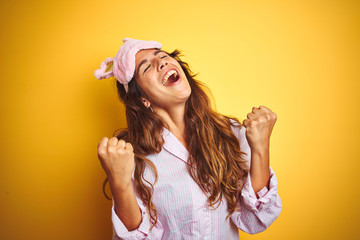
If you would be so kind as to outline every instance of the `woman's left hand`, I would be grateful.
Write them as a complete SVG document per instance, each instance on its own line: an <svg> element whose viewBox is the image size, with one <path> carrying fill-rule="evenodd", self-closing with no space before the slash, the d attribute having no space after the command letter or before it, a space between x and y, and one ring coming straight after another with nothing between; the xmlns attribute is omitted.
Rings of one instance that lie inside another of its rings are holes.
<svg viewBox="0 0 360 240"><path fill-rule="evenodd" d="M247 114L247 119L243 120L243 124L246 129L246 137L249 145L252 151L257 151L261 152L269 149L270 137L273 127L277 119L277 115L268 108L264 106L261 106L258 108L253 107L251 112Z"/></svg>

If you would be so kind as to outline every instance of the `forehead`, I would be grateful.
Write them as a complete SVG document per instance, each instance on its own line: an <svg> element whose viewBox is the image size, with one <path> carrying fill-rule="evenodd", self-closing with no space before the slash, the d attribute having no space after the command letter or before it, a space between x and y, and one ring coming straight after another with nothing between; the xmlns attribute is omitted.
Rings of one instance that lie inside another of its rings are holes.
<svg viewBox="0 0 360 240"><path fill-rule="evenodd" d="M155 49L156 48L152 49L146 49L140 50L140 51L136 53L135 58L136 64L138 64L143 60L147 58L151 58L150 57L155 55L153 54L157 51L159 51L159 49Z"/></svg>

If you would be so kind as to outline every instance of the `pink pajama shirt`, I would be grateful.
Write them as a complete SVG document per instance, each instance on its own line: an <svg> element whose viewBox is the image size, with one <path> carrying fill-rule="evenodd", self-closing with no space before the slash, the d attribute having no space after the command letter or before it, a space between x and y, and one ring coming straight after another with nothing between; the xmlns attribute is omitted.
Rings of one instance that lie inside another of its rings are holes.
<svg viewBox="0 0 360 240"><path fill-rule="evenodd" d="M136 195L139 206L142 212L142 221L138 229L132 231L128 231L115 212L113 204L112 211L113 233L113 240L118 239L134 240L137 239L198 239L208 240L239 239L239 234L238 229L248 233L253 234L261 232L268 228L280 214L282 207L282 203L277 191L278 182L275 174L271 167L269 168L270 174L269 190L266 186L258 192L259 199L257 198L251 184L249 172L244 186L238 196L238 205L242 212L235 212L226 221L227 211L227 203L225 197L217 209L213 209L207 206L207 197L189 174L186 167L189 154L187 150L177 138L168 130L164 127L163 136L165 142L160 153L148 155L147 158L151 160L157 168L158 174L158 181L154 187L153 201L158 213L158 221L154 228L150 231L151 224L149 220L149 215L144 204L137 194ZM245 134L246 128L241 126L237 127L232 127L240 143L240 149L247 154L245 158L251 163L251 152ZM147 166L144 175L146 179L153 183L155 178L151 168Z"/></svg>

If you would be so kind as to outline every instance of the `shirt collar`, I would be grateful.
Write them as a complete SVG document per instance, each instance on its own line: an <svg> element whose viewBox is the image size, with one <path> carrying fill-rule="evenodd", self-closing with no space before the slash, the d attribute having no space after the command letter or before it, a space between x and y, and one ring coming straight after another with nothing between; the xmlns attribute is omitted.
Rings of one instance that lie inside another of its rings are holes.
<svg viewBox="0 0 360 240"><path fill-rule="evenodd" d="M182 160L187 163L189 154L187 150L183 144L166 128L164 126L162 134L164 141L163 147L169 152Z"/></svg>

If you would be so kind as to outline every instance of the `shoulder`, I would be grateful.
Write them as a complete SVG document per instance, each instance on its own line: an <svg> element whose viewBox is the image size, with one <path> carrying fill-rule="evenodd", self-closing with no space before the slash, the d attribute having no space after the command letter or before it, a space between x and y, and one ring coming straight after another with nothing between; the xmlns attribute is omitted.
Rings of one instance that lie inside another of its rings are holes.
<svg viewBox="0 0 360 240"><path fill-rule="evenodd" d="M246 135L246 128L236 119L232 119L232 118L230 119L231 127L232 129L239 142L241 151L245 152L248 156L249 159L249 157L251 152L250 147L247 140Z"/></svg>
<svg viewBox="0 0 360 240"><path fill-rule="evenodd" d="M237 138L240 139L245 135L245 127L237 120L239 119L233 118L229 118L230 122L230 127L231 125L232 130Z"/></svg>

